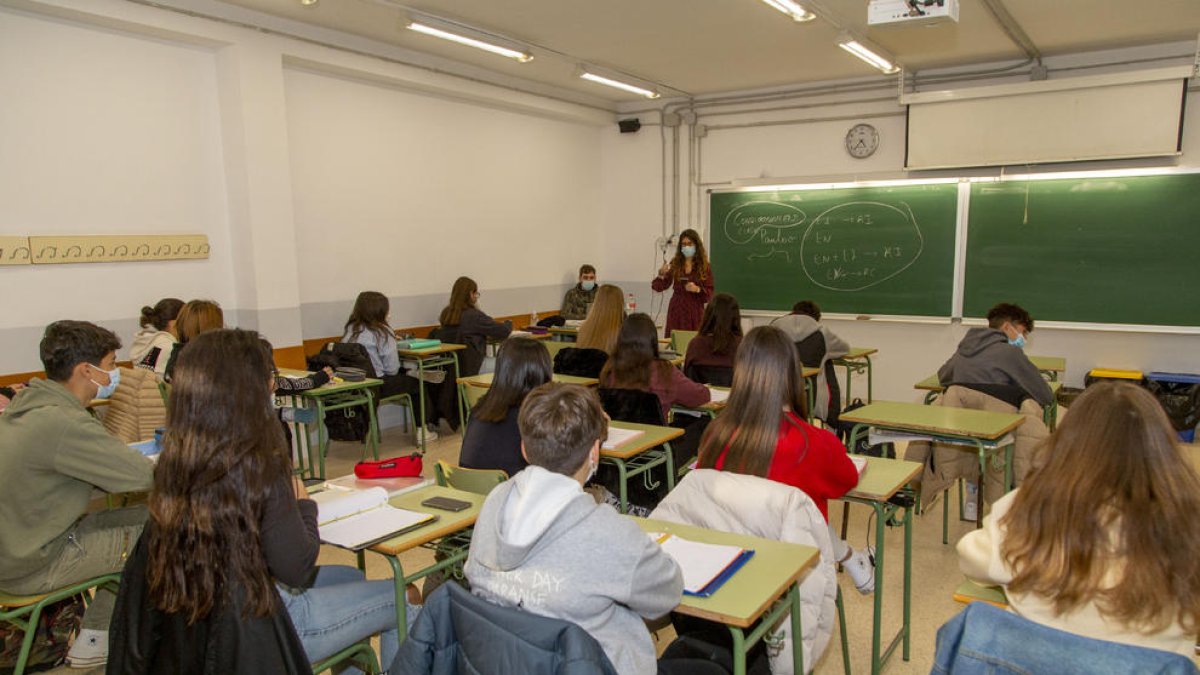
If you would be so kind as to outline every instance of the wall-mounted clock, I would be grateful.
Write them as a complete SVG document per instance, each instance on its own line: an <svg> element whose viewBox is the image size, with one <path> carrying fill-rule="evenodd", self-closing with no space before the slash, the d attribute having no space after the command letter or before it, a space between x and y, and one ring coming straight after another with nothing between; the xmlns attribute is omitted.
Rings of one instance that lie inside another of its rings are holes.
<svg viewBox="0 0 1200 675"><path fill-rule="evenodd" d="M848 153L854 158L863 159L869 157L876 151L879 141L879 134L874 126L864 123L859 123L850 128L845 137L845 146Z"/></svg>

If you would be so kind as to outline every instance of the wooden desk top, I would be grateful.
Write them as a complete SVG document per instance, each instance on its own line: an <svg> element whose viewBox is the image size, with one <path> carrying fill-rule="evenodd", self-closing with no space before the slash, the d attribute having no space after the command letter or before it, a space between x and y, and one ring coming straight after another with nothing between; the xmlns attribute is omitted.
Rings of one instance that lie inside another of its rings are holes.
<svg viewBox="0 0 1200 675"><path fill-rule="evenodd" d="M679 428L617 421L611 421L610 425L618 428L644 431L645 433L622 444L611 450L602 447L600 451L601 457L608 457L625 460L638 455L645 451L667 442L671 441L684 435L684 430Z"/></svg>
<svg viewBox="0 0 1200 675"><path fill-rule="evenodd" d="M598 383L598 379L594 378L565 375L554 373L552 376L552 381L565 384L576 384L584 386L596 386ZM465 384L473 386L490 387L494 379L494 373L484 373L472 376L462 377L456 381L460 384Z"/></svg>
<svg viewBox="0 0 1200 675"><path fill-rule="evenodd" d="M859 359L878 353L878 348L852 347L846 355L832 360L835 361L846 361Z"/></svg>
<svg viewBox="0 0 1200 675"><path fill-rule="evenodd" d="M817 376L820 372L820 368L814 367L802 366L801 371L802 377L807 378L812 378Z"/></svg>
<svg viewBox="0 0 1200 675"><path fill-rule="evenodd" d="M450 343L442 343L438 346L418 350L398 349L398 353L401 357L421 359L439 356L448 353L466 349L466 345Z"/></svg>
<svg viewBox="0 0 1200 675"><path fill-rule="evenodd" d="M548 328L548 333L553 334L576 335L579 330L579 326L557 326Z"/></svg>
<svg viewBox="0 0 1200 675"><path fill-rule="evenodd" d="M485 496L452 488L433 485L392 497L388 502L394 507L418 512L434 514L439 518L433 522L401 535L372 546L369 550L387 555L397 555L416 547L462 530L474 524L480 512ZM435 496L441 496L471 502L473 506L458 512L445 511L424 506L420 502Z"/></svg>
<svg viewBox="0 0 1200 675"><path fill-rule="evenodd" d="M914 389L937 392L941 392L946 389L939 383L937 375L935 374L922 380L914 385ZM1052 393L1056 395L1063 385L1062 381L1051 381L1046 383L1050 386Z"/></svg>
<svg viewBox="0 0 1200 675"><path fill-rule="evenodd" d="M728 399L720 401L711 401L695 408L686 408L682 406L675 406L684 410L699 410L707 412L718 412L724 409L727 405ZM711 390L729 391L729 387L722 387L711 385L705 385Z"/></svg>
<svg viewBox="0 0 1200 675"><path fill-rule="evenodd" d="M1016 413L1002 413L901 402L877 401L866 406L842 413L840 420L898 431L963 438L975 438L995 441L1024 423L1024 417Z"/></svg>
<svg viewBox="0 0 1200 675"><path fill-rule="evenodd" d="M736 546L756 551L753 556L711 596L706 598L684 595L676 611L684 614L743 628L749 627L770 608L774 601L786 593L789 587L816 565L819 559L819 551L812 547L764 539L657 520L633 518L643 531L671 533L693 541Z"/></svg>
<svg viewBox="0 0 1200 675"><path fill-rule="evenodd" d="M1065 372L1066 368L1066 359L1063 357L1041 356L1029 356L1030 361L1035 365L1039 371L1061 372Z"/></svg>
<svg viewBox="0 0 1200 675"><path fill-rule="evenodd" d="M335 382L331 381L321 387L294 393L293 395L316 397L321 397L342 392L381 386L384 381L373 378L367 378L362 381L354 382ZM280 368L277 372L281 375L300 378L312 375L311 371L284 368Z"/></svg>
<svg viewBox="0 0 1200 675"><path fill-rule="evenodd" d="M923 471L924 464L905 460L866 456L868 465L857 486L848 493L849 496L867 500L883 502L888 500Z"/></svg>

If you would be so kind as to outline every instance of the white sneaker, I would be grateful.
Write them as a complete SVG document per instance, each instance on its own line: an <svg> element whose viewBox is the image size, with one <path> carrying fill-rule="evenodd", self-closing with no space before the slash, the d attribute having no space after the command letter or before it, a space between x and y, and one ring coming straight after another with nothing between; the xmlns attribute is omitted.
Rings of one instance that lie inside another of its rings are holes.
<svg viewBox="0 0 1200 675"><path fill-rule="evenodd" d="M69 667L73 669L87 669L106 664L108 652L108 631L89 629L82 629L71 646L66 657Z"/></svg>
<svg viewBox="0 0 1200 675"><path fill-rule="evenodd" d="M438 434L435 432L430 430L426 427L417 427L415 437L416 443L419 445L426 445L438 439Z"/></svg>
<svg viewBox="0 0 1200 675"><path fill-rule="evenodd" d="M872 549L868 548L861 550L852 550L851 554L841 563L843 568L851 578L858 592L864 595L871 594L875 589L874 571L874 561Z"/></svg>
<svg viewBox="0 0 1200 675"><path fill-rule="evenodd" d="M961 519L965 521L973 522L977 521L978 515L978 484L970 482L965 482L965 487L961 515Z"/></svg>

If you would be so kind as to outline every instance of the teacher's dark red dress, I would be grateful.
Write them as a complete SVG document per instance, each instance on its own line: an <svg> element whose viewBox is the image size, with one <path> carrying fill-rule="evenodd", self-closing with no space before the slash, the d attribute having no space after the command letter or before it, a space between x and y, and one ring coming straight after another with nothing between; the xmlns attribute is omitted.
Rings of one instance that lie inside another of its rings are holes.
<svg viewBox="0 0 1200 675"><path fill-rule="evenodd" d="M704 278L700 278L698 270L694 268L690 274L680 273L679 277L672 280L672 274L660 275L653 279L651 285L654 291L661 292L673 287L673 293L667 312L665 335L669 338L673 330L698 330L703 316L704 307L712 297L714 286L711 266L707 271ZM684 289L688 282L694 283L700 288L700 292L690 292Z"/></svg>

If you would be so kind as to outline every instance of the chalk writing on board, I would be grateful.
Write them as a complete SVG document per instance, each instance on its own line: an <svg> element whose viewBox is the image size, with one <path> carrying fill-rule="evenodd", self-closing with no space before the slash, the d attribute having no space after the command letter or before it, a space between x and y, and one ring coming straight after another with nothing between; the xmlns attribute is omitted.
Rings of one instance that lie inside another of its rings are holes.
<svg viewBox="0 0 1200 675"><path fill-rule="evenodd" d="M726 216L723 226L726 239L735 244L747 244L757 238L759 243L770 244L794 243L799 241L799 232L783 232L801 226L807 219L805 212L791 205L764 201L741 203ZM795 241L784 241L793 238Z"/></svg>
<svg viewBox="0 0 1200 675"><path fill-rule="evenodd" d="M791 255L787 250L772 248L771 250L765 253L758 254L754 253L748 255L746 260L755 260L771 258L777 255L782 255L790 264L791 260Z"/></svg>
<svg viewBox="0 0 1200 675"><path fill-rule="evenodd" d="M899 274L916 262L924 248L923 236L909 205L901 201L898 206L870 201L844 203L830 208L813 218L803 235L800 248L801 263L805 274L815 285L834 291L857 291L872 287Z"/></svg>

